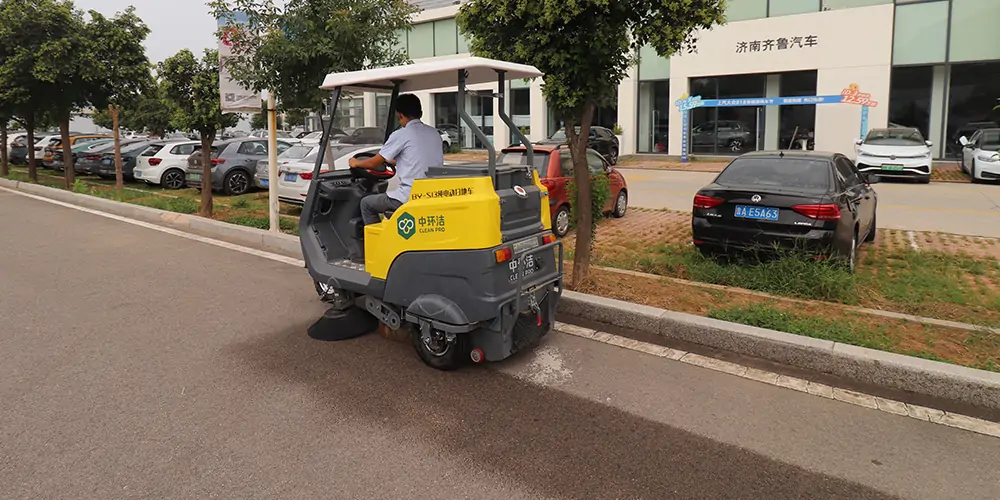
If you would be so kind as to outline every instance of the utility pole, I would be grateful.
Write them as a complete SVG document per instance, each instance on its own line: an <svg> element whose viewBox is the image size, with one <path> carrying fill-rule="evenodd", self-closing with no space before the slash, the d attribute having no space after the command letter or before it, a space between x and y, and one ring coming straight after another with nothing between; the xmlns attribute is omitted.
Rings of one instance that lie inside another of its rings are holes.
<svg viewBox="0 0 1000 500"><path fill-rule="evenodd" d="M270 224L270 232L280 232L280 225L278 191L277 144L277 134L276 101L273 90L268 95L267 103L268 125L268 193Z"/></svg>

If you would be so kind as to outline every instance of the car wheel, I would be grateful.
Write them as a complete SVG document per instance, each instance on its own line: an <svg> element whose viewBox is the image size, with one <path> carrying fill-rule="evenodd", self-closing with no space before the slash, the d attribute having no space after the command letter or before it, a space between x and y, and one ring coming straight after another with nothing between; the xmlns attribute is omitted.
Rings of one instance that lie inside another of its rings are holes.
<svg viewBox="0 0 1000 500"><path fill-rule="evenodd" d="M224 192L228 195L233 196L245 194L250 190L251 182L247 173L242 170L236 170L227 174L224 180Z"/></svg>
<svg viewBox="0 0 1000 500"><path fill-rule="evenodd" d="M968 170L965 164L964 159L964 154L963 154L960 160L960 167L962 172L964 173L968 173Z"/></svg>
<svg viewBox="0 0 1000 500"><path fill-rule="evenodd" d="M929 184L931 181L931 177L932 176L928 175L927 176L923 176L918 179L918 182L922 184Z"/></svg>
<svg viewBox="0 0 1000 500"><path fill-rule="evenodd" d="M740 152L743 148L743 144L742 140L736 139L732 139L728 144L729 149L733 152L736 153Z"/></svg>
<svg viewBox="0 0 1000 500"><path fill-rule="evenodd" d="M185 175L180 169L170 169L163 173L161 180L161 186L170 190L175 190L183 188L185 184Z"/></svg>
<svg viewBox="0 0 1000 500"><path fill-rule="evenodd" d="M558 237L564 237L568 232L571 224L571 214L568 206L562 205L557 211L553 219L553 232Z"/></svg>
<svg viewBox="0 0 1000 500"><path fill-rule="evenodd" d="M847 255L843 257L843 264L846 270L851 274L855 274L856 268L858 230L855 228Z"/></svg>
<svg viewBox="0 0 1000 500"><path fill-rule="evenodd" d="M627 211L627 206L628 198L626 189L620 190L615 203L612 214L616 218L620 218L624 217Z"/></svg>
<svg viewBox="0 0 1000 500"><path fill-rule="evenodd" d="M447 154L448 153L450 148L448 143L444 141L442 141L443 151L443 153Z"/></svg>
<svg viewBox="0 0 1000 500"><path fill-rule="evenodd" d="M877 214L873 214L873 216L870 230L865 239L864 242L869 243L874 242L876 238L877 228Z"/></svg>
<svg viewBox="0 0 1000 500"><path fill-rule="evenodd" d="M417 354L424 363L439 370L448 371L463 367L471 361L468 334L449 334L436 330L432 331L429 339L425 340L419 328L412 328L411 338ZM453 339L449 339L450 335L454 335Z"/></svg>
<svg viewBox="0 0 1000 500"><path fill-rule="evenodd" d="M618 163L619 155L618 149L613 147L610 151L609 156L609 162L611 165L615 165Z"/></svg>
<svg viewBox="0 0 1000 500"><path fill-rule="evenodd" d="M980 181L977 177L976 162L975 158L973 158L971 167L969 171L969 174L971 178L971 182L974 183L979 183Z"/></svg>

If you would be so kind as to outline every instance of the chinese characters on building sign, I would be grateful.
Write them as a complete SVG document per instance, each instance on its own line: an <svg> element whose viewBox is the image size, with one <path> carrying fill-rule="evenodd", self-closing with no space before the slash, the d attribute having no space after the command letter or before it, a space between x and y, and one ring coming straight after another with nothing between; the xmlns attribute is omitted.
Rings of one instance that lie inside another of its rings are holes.
<svg viewBox="0 0 1000 500"><path fill-rule="evenodd" d="M818 45L818 37L814 35L798 36L795 37L748 41L741 41L736 43L736 53L765 52L779 50L777 51L787 50L795 48L799 49L814 47Z"/></svg>

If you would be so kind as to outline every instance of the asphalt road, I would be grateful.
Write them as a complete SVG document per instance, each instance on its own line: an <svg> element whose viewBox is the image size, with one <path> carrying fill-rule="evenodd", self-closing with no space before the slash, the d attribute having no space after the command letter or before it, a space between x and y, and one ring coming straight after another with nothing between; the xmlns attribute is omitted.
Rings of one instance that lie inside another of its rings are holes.
<svg viewBox="0 0 1000 500"><path fill-rule="evenodd" d="M1000 440L816 397L561 334L553 334L536 351L490 367L443 374L422 366L408 345L392 343L372 335L346 342L324 343L310 339L304 331L323 311L302 268L19 196L0 189L0 462L3 499L221 498L769 498L984 498L1000 498Z"/></svg>
<svg viewBox="0 0 1000 500"><path fill-rule="evenodd" d="M975 236L1000 237L1000 185L990 184L936 183L925 185L899 181L885 181L874 186L879 196L878 225L883 228L923 231L934 231ZM631 206L650 208L666 208L675 210L690 211L693 197L698 190L711 182L717 174L712 173L626 169L620 169L629 184Z"/></svg>

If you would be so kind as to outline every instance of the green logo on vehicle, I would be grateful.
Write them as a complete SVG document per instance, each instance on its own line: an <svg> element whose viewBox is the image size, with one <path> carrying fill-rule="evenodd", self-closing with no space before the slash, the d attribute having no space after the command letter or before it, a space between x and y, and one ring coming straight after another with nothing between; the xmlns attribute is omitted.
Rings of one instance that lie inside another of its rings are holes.
<svg viewBox="0 0 1000 500"><path fill-rule="evenodd" d="M413 216L405 212L397 219L397 231L400 236L407 240L415 234L416 234L416 222Z"/></svg>

